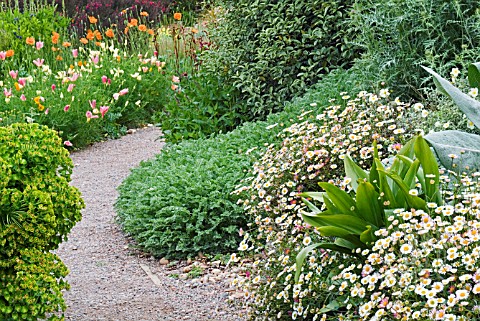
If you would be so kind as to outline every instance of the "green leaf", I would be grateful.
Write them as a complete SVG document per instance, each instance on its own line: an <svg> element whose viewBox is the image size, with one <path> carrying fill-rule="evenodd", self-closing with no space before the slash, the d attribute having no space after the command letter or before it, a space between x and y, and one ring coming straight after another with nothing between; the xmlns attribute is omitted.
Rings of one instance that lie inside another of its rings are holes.
<svg viewBox="0 0 480 321"><path fill-rule="evenodd" d="M438 202L442 200L436 198L439 194L439 170L437 161L427 142L423 137L419 136L415 142L415 154L421 165L423 169L425 182L425 191L426 200L432 202ZM433 184L429 183L433 180Z"/></svg>
<svg viewBox="0 0 480 321"><path fill-rule="evenodd" d="M312 212L311 214L316 214L321 213L321 210L316 206L308 200L307 199L302 197L302 200Z"/></svg>
<svg viewBox="0 0 480 321"><path fill-rule="evenodd" d="M326 306L318 311L317 313L321 314L326 313L332 311L336 311L340 307L339 303L335 300L333 301L332 301Z"/></svg>
<svg viewBox="0 0 480 321"><path fill-rule="evenodd" d="M350 177L351 181L350 183L354 190L356 191L358 187L358 180L364 180L368 179L368 175L362 168L357 165L349 155L346 155L344 159L344 165L345 169L346 177Z"/></svg>
<svg viewBox="0 0 480 321"><path fill-rule="evenodd" d="M393 180L399 187L401 191L402 191L408 206L411 208L420 209L425 209L426 207L426 202L420 198L416 196L413 196L409 194L410 189L405 183L402 179L401 177L394 173L387 172L383 170L382 172ZM403 206L398 206L401 207Z"/></svg>
<svg viewBox="0 0 480 321"><path fill-rule="evenodd" d="M342 238L353 244L356 248L367 248L365 243L362 243L362 242L359 235L357 233L356 235L345 229L337 227L331 226L324 226L322 227L317 228L317 229L322 236L329 237L333 237Z"/></svg>
<svg viewBox="0 0 480 321"><path fill-rule="evenodd" d="M324 202L324 195L326 195L326 192L305 192L298 195L298 196L306 198L310 198L320 202Z"/></svg>
<svg viewBox="0 0 480 321"><path fill-rule="evenodd" d="M322 182L318 185L323 188L327 193L328 198L331 200L335 207L339 209L342 213L356 215L355 211L356 205L354 200L344 191L334 185L329 183Z"/></svg>
<svg viewBox="0 0 480 321"><path fill-rule="evenodd" d="M431 74L434 78L435 83L439 89L450 97L464 114L474 123L477 128L480 128L480 103L468 95L462 92L454 86L447 80L443 78L431 69L427 67L422 66L425 70Z"/></svg>
<svg viewBox="0 0 480 321"><path fill-rule="evenodd" d="M376 192L374 187L371 183L367 182L361 182L358 186L356 197L357 210L361 217L366 221L378 227L383 226L383 212L382 208L379 203L379 193Z"/></svg>
<svg viewBox="0 0 480 321"><path fill-rule="evenodd" d="M346 214L324 214L310 215L307 213L302 213L302 216L305 222L315 227L330 226L339 227L349 231L350 232L356 234L360 234L367 229L369 223L358 217Z"/></svg>
<svg viewBox="0 0 480 321"><path fill-rule="evenodd" d="M304 248L297 254L296 259L296 268L295 281L297 284L301 271L301 269L304 263L306 256L312 251L316 248L321 246L324 243L316 243Z"/></svg>
<svg viewBox="0 0 480 321"><path fill-rule="evenodd" d="M473 63L469 65L468 70L468 78L469 84L471 88L479 88L480 90L480 63L476 62L478 63Z"/></svg>
<svg viewBox="0 0 480 321"><path fill-rule="evenodd" d="M385 170L382 164L379 159L374 159L377 173L378 171L379 180L379 184L380 194L383 201L384 202L388 202L388 207L391 208L396 208L400 206L397 202L396 198L392 191L388 182L387 177L385 173Z"/></svg>
<svg viewBox="0 0 480 321"><path fill-rule="evenodd" d="M368 229L361 233L360 236L360 240L364 243L368 245L376 241L377 239L377 238L374 233L377 229L374 229L370 226L368 226Z"/></svg>

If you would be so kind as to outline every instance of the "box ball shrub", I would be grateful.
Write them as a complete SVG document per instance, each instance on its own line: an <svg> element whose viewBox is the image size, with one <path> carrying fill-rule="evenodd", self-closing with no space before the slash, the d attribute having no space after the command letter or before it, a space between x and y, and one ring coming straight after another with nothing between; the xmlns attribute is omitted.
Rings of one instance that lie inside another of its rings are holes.
<svg viewBox="0 0 480 321"><path fill-rule="evenodd" d="M212 32L212 38L217 48L206 53L203 58L205 68L223 76L225 85L232 85L240 91L240 106L246 104L245 112L251 118L260 118L282 109L285 102L296 96L301 96L309 86L317 82L322 75L338 67L348 67L359 53L357 47L349 42L355 32L349 25L347 17L354 1L320 0L281 0L277 1L261 0L239 0L229 2L229 8L219 20L218 26Z"/></svg>
<svg viewBox="0 0 480 321"><path fill-rule="evenodd" d="M68 284L63 279L67 274L67 269L57 256L49 252L58 248L59 244L67 239L67 235L75 224L81 219L81 210L84 206L80 193L75 187L69 185L73 163L56 132L38 124L16 124L0 128L0 320L35 320L46 317L49 313L66 309L60 290L68 288ZM57 320L56 316L51 316L49 320Z"/></svg>

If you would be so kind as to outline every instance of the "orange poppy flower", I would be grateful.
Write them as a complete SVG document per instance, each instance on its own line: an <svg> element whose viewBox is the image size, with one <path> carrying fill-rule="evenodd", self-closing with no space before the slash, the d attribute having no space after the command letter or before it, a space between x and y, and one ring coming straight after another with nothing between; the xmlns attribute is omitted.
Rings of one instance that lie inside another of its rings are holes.
<svg viewBox="0 0 480 321"><path fill-rule="evenodd" d="M59 39L59 36L61 36L57 33L53 31L52 34L52 42L53 44L57 44Z"/></svg>
<svg viewBox="0 0 480 321"><path fill-rule="evenodd" d="M7 50L6 53L6 57L12 57L14 54L14 50Z"/></svg>
<svg viewBox="0 0 480 321"><path fill-rule="evenodd" d="M119 56L116 57L116 58L119 63L121 61L121 57Z"/></svg>
<svg viewBox="0 0 480 321"><path fill-rule="evenodd" d="M108 29L105 33L106 36L110 38L113 38L114 36L113 30L112 29Z"/></svg>
<svg viewBox="0 0 480 321"><path fill-rule="evenodd" d="M83 64L83 62L82 61L78 61L78 63L77 63L80 68Z"/></svg>
<svg viewBox="0 0 480 321"><path fill-rule="evenodd" d="M181 20L182 16L182 14L177 12L175 13L174 14L174 19L177 20Z"/></svg>
<svg viewBox="0 0 480 321"><path fill-rule="evenodd" d="M130 25L133 26L137 26L138 24L138 20L134 18L133 17L130 21Z"/></svg>
<svg viewBox="0 0 480 321"><path fill-rule="evenodd" d="M35 44L35 40L34 37L27 37L26 39L26 43L29 45L33 45L32 46Z"/></svg>
<svg viewBox="0 0 480 321"><path fill-rule="evenodd" d="M20 91L22 87L20 86L18 82L15 82L14 85L16 90L19 91Z"/></svg>
<svg viewBox="0 0 480 321"><path fill-rule="evenodd" d="M127 34L129 30L129 29L128 25L124 30L124 33Z"/></svg>
<svg viewBox="0 0 480 321"><path fill-rule="evenodd" d="M74 65L71 64L69 67L69 69L74 69Z"/></svg>
<svg viewBox="0 0 480 321"><path fill-rule="evenodd" d="M101 43L99 42L95 42L96 47L97 46L101 46Z"/></svg>
<svg viewBox="0 0 480 321"><path fill-rule="evenodd" d="M71 45L71 43L69 42L63 42L62 46L65 47L70 47Z"/></svg>
<svg viewBox="0 0 480 321"><path fill-rule="evenodd" d="M143 32L147 31L147 27L143 24L142 24L138 26L138 29Z"/></svg>
<svg viewBox="0 0 480 321"><path fill-rule="evenodd" d="M149 35L154 35L154 30L152 29L148 29L147 32Z"/></svg>
<svg viewBox="0 0 480 321"><path fill-rule="evenodd" d="M102 36L100 32L97 30L95 30L94 33L95 36L98 41L102 40Z"/></svg>
<svg viewBox="0 0 480 321"><path fill-rule="evenodd" d="M141 14L139 15L147 17L150 15L145 11L143 11L139 13Z"/></svg>
<svg viewBox="0 0 480 321"><path fill-rule="evenodd" d="M42 104L38 104L38 109L39 111L43 111L45 108Z"/></svg>
<svg viewBox="0 0 480 321"><path fill-rule="evenodd" d="M58 55L56 58L57 61L62 61L63 60L62 56Z"/></svg>
<svg viewBox="0 0 480 321"><path fill-rule="evenodd" d="M198 33L198 29L194 28L191 29L191 30L193 34L197 34Z"/></svg>
<svg viewBox="0 0 480 321"><path fill-rule="evenodd" d="M54 52L58 50L58 48L57 48L53 46L52 46L51 50Z"/></svg>
<svg viewBox="0 0 480 321"><path fill-rule="evenodd" d="M87 17L89 18L89 22L92 24L98 23L97 22L98 20L94 17L92 16Z"/></svg>
<svg viewBox="0 0 480 321"><path fill-rule="evenodd" d="M87 44L88 42L89 41L85 38L81 38L80 41L82 44Z"/></svg>
<svg viewBox="0 0 480 321"><path fill-rule="evenodd" d="M93 40L95 37L94 33L90 30L88 30L86 37L88 40Z"/></svg>

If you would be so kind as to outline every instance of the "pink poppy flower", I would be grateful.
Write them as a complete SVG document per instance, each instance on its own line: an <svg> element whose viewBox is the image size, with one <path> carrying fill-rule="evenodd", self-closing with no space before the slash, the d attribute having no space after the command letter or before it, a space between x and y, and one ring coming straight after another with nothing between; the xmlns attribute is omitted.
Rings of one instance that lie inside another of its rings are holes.
<svg viewBox="0 0 480 321"><path fill-rule="evenodd" d="M109 106L102 106L100 107L100 111L102 118L103 118L105 114L106 114L109 109Z"/></svg>
<svg viewBox="0 0 480 321"><path fill-rule="evenodd" d="M68 141L64 141L64 145L70 147L74 146L73 145L70 141L66 140Z"/></svg>
<svg viewBox="0 0 480 321"><path fill-rule="evenodd" d="M26 101L27 99L25 95L23 93L20 97L20 98L22 101Z"/></svg>
<svg viewBox="0 0 480 321"><path fill-rule="evenodd" d="M126 88L119 91L120 96L126 95L129 91L128 88Z"/></svg>
<svg viewBox="0 0 480 321"><path fill-rule="evenodd" d="M36 49L39 50L43 48L44 44L44 42L39 41L37 42L36 43Z"/></svg>
<svg viewBox="0 0 480 321"><path fill-rule="evenodd" d="M48 115L49 111L49 109L48 107L45 111L45 115Z"/></svg>
<svg viewBox="0 0 480 321"><path fill-rule="evenodd" d="M114 99L117 100L119 99L120 94L118 93L114 93L113 96Z"/></svg>
<svg viewBox="0 0 480 321"><path fill-rule="evenodd" d="M89 100L89 103L92 109L95 109L96 107L96 100Z"/></svg>
<svg viewBox="0 0 480 321"><path fill-rule="evenodd" d="M94 114L90 111L87 111L86 114L87 122L91 121L89 120L93 118L97 118L100 116L96 115L92 115Z"/></svg>
<svg viewBox="0 0 480 321"><path fill-rule="evenodd" d="M5 60L6 58L6 51L0 51L0 58L1 60Z"/></svg>
<svg viewBox="0 0 480 321"><path fill-rule="evenodd" d="M95 65L98 64L99 60L99 56L98 55L91 58L92 61Z"/></svg>
<svg viewBox="0 0 480 321"><path fill-rule="evenodd" d="M71 80L70 81L74 82L79 78L79 74L77 73L73 73L73 75L67 79Z"/></svg>
<svg viewBox="0 0 480 321"><path fill-rule="evenodd" d="M104 85L105 84L107 83L108 77L104 75L101 77L101 80Z"/></svg>
<svg viewBox="0 0 480 321"><path fill-rule="evenodd" d="M74 58L77 58L78 56L78 49L72 49L72 54Z"/></svg>
<svg viewBox="0 0 480 321"><path fill-rule="evenodd" d="M75 86L75 84L69 84L69 87L68 85L67 90L68 92L72 92Z"/></svg>
<svg viewBox="0 0 480 321"><path fill-rule="evenodd" d="M4 95L8 98L10 98L12 95L12 89L7 90L7 88L4 88Z"/></svg>
<svg viewBox="0 0 480 321"><path fill-rule="evenodd" d="M18 71L11 70L10 72L9 70L9 75L14 79L16 79L18 74Z"/></svg>
<svg viewBox="0 0 480 321"><path fill-rule="evenodd" d="M177 83L179 83L180 82L180 78L176 76L172 76L172 82Z"/></svg>
<svg viewBox="0 0 480 321"><path fill-rule="evenodd" d="M41 67L43 65L44 61L44 59L37 58L37 59L32 62L38 67Z"/></svg>
<svg viewBox="0 0 480 321"><path fill-rule="evenodd" d="M54 85L53 83L51 86L52 91L55 91L56 87L55 83Z"/></svg>
<svg viewBox="0 0 480 321"><path fill-rule="evenodd" d="M64 112L67 112L69 110L70 106L71 105L65 105L64 110L63 108Z"/></svg>
<svg viewBox="0 0 480 321"><path fill-rule="evenodd" d="M19 78L18 81L19 85L24 86L26 85L26 78Z"/></svg>

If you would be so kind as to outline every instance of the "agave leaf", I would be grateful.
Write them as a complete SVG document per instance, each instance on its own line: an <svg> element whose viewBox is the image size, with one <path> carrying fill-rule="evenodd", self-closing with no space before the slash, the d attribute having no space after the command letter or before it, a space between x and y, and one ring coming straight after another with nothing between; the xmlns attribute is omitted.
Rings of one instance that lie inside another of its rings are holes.
<svg viewBox="0 0 480 321"><path fill-rule="evenodd" d="M468 119L472 121L477 128L480 128L480 103L468 95L462 92L454 86L447 80L443 78L431 69L427 67L421 66L434 77L435 84L439 88L451 98L459 108L467 117Z"/></svg>
<svg viewBox="0 0 480 321"><path fill-rule="evenodd" d="M327 196L324 197L324 202L327 209L333 214L340 214L343 212L337 208Z"/></svg>
<svg viewBox="0 0 480 321"><path fill-rule="evenodd" d="M306 223L310 225L315 227L330 226L342 228L348 231L353 234L360 234L368 228L366 227L370 224L364 220L355 216L346 214L318 214L314 216L309 215L305 215L305 213L302 213L302 216Z"/></svg>
<svg viewBox="0 0 480 321"><path fill-rule="evenodd" d="M374 187L371 183L367 182L360 182L357 191L356 198L357 210L361 217L366 221L378 227L383 226L383 210L379 203L379 193L376 192Z"/></svg>
<svg viewBox="0 0 480 321"><path fill-rule="evenodd" d="M459 131L453 130L445 131L431 133L425 136L425 138L433 147L442 165L448 169L452 169L453 160L449 155L454 154L460 157L454 162L461 165L462 170L466 165L472 170L476 170L480 169L480 136Z"/></svg>
<svg viewBox="0 0 480 321"><path fill-rule="evenodd" d="M322 182L318 184L326 191L328 197L336 208L337 208L343 213L347 214L356 215L355 210L356 206L355 202L349 194L334 185L329 183Z"/></svg>
<svg viewBox="0 0 480 321"><path fill-rule="evenodd" d="M469 84L471 88L480 88L480 63L476 62L478 63L473 63L469 65L468 70L468 78Z"/></svg>
<svg viewBox="0 0 480 321"><path fill-rule="evenodd" d="M368 175L362 168L357 165L349 155L346 155L344 159L344 164L346 176L347 178L348 176L351 180L350 185L351 183L352 188L356 191L358 187L358 180L364 180L368 179Z"/></svg>

